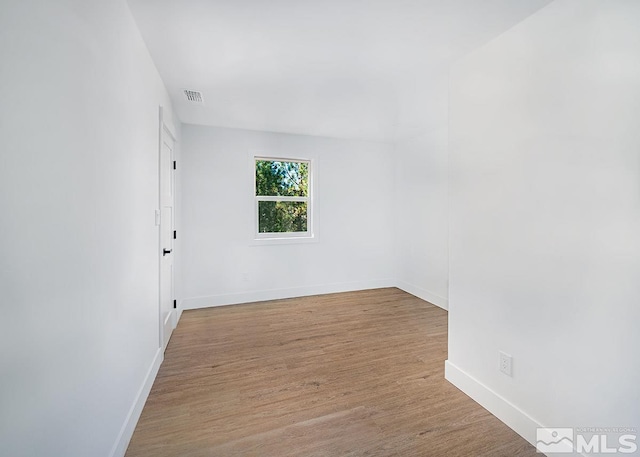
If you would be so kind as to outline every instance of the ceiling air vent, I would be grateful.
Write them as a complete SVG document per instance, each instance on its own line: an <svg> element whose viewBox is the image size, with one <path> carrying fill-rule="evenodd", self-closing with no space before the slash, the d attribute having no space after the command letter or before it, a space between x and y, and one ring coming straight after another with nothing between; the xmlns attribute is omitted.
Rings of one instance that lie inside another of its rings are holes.
<svg viewBox="0 0 640 457"><path fill-rule="evenodd" d="M184 95L187 101L191 103L202 105L204 104L204 100L201 92L198 91L185 89L186 90L183 90Z"/></svg>

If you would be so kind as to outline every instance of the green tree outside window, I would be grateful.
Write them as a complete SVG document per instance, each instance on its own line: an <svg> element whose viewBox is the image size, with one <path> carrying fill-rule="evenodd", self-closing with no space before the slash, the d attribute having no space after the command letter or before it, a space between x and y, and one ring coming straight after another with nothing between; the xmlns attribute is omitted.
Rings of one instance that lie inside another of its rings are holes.
<svg viewBox="0 0 640 457"><path fill-rule="evenodd" d="M258 217L258 233L291 233L308 232L309 215L309 161L255 159L255 183Z"/></svg>

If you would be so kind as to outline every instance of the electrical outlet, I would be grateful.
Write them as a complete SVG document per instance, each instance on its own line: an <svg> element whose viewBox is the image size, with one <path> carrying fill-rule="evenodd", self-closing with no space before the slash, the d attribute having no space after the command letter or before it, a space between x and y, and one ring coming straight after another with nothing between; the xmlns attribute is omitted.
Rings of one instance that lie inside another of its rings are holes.
<svg viewBox="0 0 640 457"><path fill-rule="evenodd" d="M509 355L501 351L499 352L500 356L500 371L505 374L509 376L512 376L512 356Z"/></svg>

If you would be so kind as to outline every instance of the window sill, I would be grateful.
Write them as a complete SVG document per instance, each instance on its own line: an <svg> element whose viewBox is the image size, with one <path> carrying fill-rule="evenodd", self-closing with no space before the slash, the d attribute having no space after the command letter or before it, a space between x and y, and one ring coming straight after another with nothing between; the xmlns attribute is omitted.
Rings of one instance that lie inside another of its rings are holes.
<svg viewBox="0 0 640 457"><path fill-rule="evenodd" d="M250 245L253 246L263 246L280 245L297 244L301 244L318 243L318 236L307 236L305 237L285 237L277 238L279 237L267 238L256 238L252 239Z"/></svg>

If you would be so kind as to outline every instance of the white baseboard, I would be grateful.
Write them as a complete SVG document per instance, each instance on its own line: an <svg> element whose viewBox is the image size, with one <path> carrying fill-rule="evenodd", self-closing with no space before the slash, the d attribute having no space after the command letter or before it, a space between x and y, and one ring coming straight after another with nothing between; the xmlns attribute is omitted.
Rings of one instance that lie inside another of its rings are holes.
<svg viewBox="0 0 640 457"><path fill-rule="evenodd" d="M289 298L352 291L391 287L396 287L395 281L391 279L379 280L338 283L330 284L279 289L256 291L200 297L182 299L181 306L185 310L239 304Z"/></svg>
<svg viewBox="0 0 640 457"><path fill-rule="evenodd" d="M177 307L177 322L179 322L181 317L184 310L183 300L180 300Z"/></svg>
<svg viewBox="0 0 640 457"><path fill-rule="evenodd" d="M445 310L448 310L448 299L440 296L429 291L401 280L397 280L395 286L402 290L419 298L435 305Z"/></svg>
<svg viewBox="0 0 640 457"><path fill-rule="evenodd" d="M543 426L520 409L498 394L447 360L445 363L445 379L446 379L499 419L534 446L536 445L536 429Z"/></svg>
<svg viewBox="0 0 640 457"><path fill-rule="evenodd" d="M447 359L445 365L445 379L450 382L495 416L535 447L537 443L536 428L550 427L540 423L525 412L462 370ZM585 454L567 448L560 453L545 453L538 451L541 455L552 457L567 456L586 457Z"/></svg>
<svg viewBox="0 0 640 457"><path fill-rule="evenodd" d="M146 401L148 397L156 377L164 356L162 349L158 348L151 365L139 390L122 427L115 443L110 453L110 457L123 457L125 454Z"/></svg>

